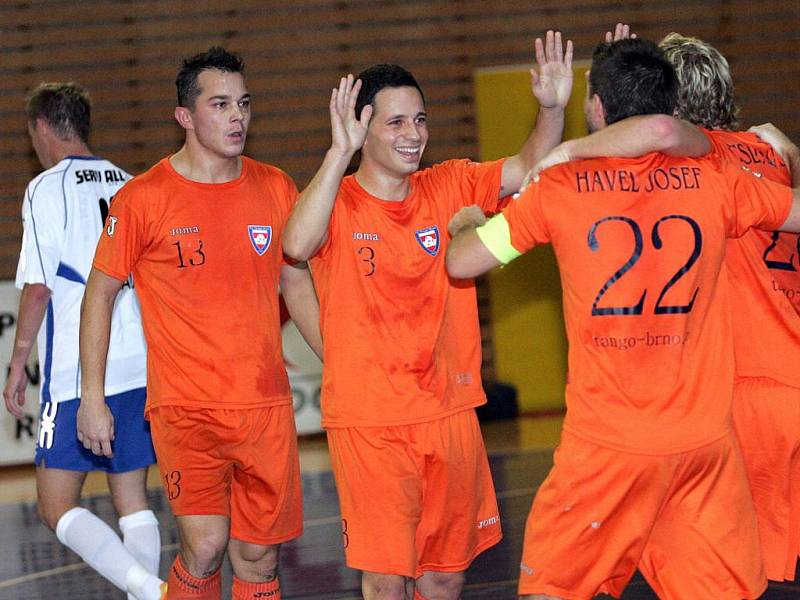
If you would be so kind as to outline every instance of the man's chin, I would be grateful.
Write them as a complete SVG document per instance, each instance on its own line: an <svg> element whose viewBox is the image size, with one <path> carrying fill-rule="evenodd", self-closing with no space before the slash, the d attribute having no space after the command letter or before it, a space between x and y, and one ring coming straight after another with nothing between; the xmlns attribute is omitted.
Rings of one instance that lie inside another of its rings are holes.
<svg viewBox="0 0 800 600"><path fill-rule="evenodd" d="M421 159L413 161L405 161L401 162L398 166L399 171L405 174L412 174L419 170Z"/></svg>

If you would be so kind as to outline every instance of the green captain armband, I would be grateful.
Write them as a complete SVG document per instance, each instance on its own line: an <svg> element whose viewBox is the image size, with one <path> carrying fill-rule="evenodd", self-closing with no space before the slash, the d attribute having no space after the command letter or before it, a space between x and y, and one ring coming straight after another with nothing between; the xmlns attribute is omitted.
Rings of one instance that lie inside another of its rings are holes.
<svg viewBox="0 0 800 600"><path fill-rule="evenodd" d="M501 213L492 218L486 223L475 230L479 238L494 257L502 263L507 264L522 254L514 248L511 242L510 228L504 215Z"/></svg>

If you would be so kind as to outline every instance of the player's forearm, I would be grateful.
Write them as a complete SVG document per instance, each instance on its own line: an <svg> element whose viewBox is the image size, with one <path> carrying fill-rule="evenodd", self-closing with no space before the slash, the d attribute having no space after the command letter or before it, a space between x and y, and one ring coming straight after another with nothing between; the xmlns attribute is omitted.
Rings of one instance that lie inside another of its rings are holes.
<svg viewBox="0 0 800 600"><path fill-rule="evenodd" d="M335 200L343 177L352 156L329 149L321 166L309 184L300 195L284 230L282 241L284 253L294 259L304 261L313 256L325 240Z"/></svg>
<svg viewBox="0 0 800 600"><path fill-rule="evenodd" d="M79 339L81 371L81 402L104 402L104 388L105 370L109 344L113 307L119 288L108 282L111 278L93 269L88 280L81 308L81 317Z"/></svg>
<svg viewBox="0 0 800 600"><path fill-rule="evenodd" d="M450 276L457 279L467 279L476 277L483 274L501 264L486 247L480 239L474 226L462 229L451 241L446 252L446 268Z"/></svg>
<svg viewBox="0 0 800 600"><path fill-rule="evenodd" d="M317 356L321 359L323 350L319 319L319 303L308 268L290 267L282 267L281 286L281 291L289 313L298 330Z"/></svg>
<svg viewBox="0 0 800 600"><path fill-rule="evenodd" d="M13 369L22 369L27 362L37 335L43 321L52 292L44 284L25 284L21 293L13 351L9 366Z"/></svg>
<svg viewBox="0 0 800 600"><path fill-rule="evenodd" d="M601 129L585 137L568 141L563 144L571 159L583 159L612 156L621 157L637 157L653 152L661 152L675 156L701 156L711 150L711 145L706 135L692 124L667 115L646 115L628 118Z"/></svg>
<svg viewBox="0 0 800 600"><path fill-rule="evenodd" d="M502 180L501 197L517 192L529 170L559 144L563 135L564 123L564 109L559 107L540 108L535 126L517 154L509 157L504 164Z"/></svg>

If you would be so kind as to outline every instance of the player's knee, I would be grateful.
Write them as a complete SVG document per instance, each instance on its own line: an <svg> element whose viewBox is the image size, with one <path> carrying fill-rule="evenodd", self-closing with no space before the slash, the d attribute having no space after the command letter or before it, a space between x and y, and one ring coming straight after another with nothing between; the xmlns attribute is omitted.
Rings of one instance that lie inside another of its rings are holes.
<svg viewBox="0 0 800 600"><path fill-rule="evenodd" d="M77 505L67 503L44 500L40 497L37 503L37 514L42 521L50 530L55 531L60 518L68 511Z"/></svg>
<svg viewBox="0 0 800 600"><path fill-rule="evenodd" d="M406 600L407 580L401 576L364 572L362 576L362 592L365 600Z"/></svg>
<svg viewBox="0 0 800 600"><path fill-rule="evenodd" d="M277 576L279 545L270 545L266 546L246 543L241 543L230 549L230 555L236 571L241 573L245 579L253 581L270 581Z"/></svg>
<svg viewBox="0 0 800 600"><path fill-rule="evenodd" d="M453 573L439 572L426 572L424 576L424 583L419 579L417 588L421 596L427 600L456 600L461 597L461 593L465 582L465 574L462 572Z"/></svg>
<svg viewBox="0 0 800 600"><path fill-rule="evenodd" d="M189 539L184 537L182 547L182 558L188 571L195 577L208 577L217 571L222 564L227 542L226 536L213 532Z"/></svg>
<svg viewBox="0 0 800 600"><path fill-rule="evenodd" d="M126 515L148 509L147 497L144 489L136 489L132 487L130 489L126 489L123 494L120 490L112 490L111 498L112 504L119 515Z"/></svg>

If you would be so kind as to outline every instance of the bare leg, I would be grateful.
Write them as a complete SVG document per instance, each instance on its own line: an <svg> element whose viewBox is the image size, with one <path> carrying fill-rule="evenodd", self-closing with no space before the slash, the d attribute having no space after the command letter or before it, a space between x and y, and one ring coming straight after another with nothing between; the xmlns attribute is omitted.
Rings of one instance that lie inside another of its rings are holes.
<svg viewBox="0 0 800 600"><path fill-rule="evenodd" d="M413 600L414 580L412 579L397 575L392 575L376 573L364 571L362 574L362 592L365 600Z"/></svg>
<svg viewBox="0 0 800 600"><path fill-rule="evenodd" d="M427 600L458 600L461 596L465 578L464 572L446 572L426 571L421 577L416 580L416 590Z"/></svg>

